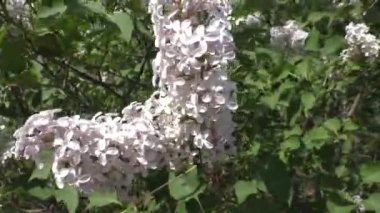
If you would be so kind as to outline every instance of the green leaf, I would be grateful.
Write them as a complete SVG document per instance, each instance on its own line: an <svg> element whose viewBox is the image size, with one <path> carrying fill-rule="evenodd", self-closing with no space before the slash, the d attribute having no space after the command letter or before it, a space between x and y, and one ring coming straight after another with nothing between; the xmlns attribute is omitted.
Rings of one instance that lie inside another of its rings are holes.
<svg viewBox="0 0 380 213"><path fill-rule="evenodd" d="M322 49L321 48L321 53L325 55L335 54L343 48L345 44L345 40L341 36L335 35L325 40L325 43Z"/></svg>
<svg viewBox="0 0 380 213"><path fill-rule="evenodd" d="M288 150L290 151L298 149L300 146L300 141L298 137L291 137L287 139L282 143L281 144L281 150L285 151Z"/></svg>
<svg viewBox="0 0 380 213"><path fill-rule="evenodd" d="M303 92L303 94L301 96L301 101L304 107L304 113L307 114L310 109L312 109L315 103L316 99L314 95L312 93L308 92Z"/></svg>
<svg viewBox="0 0 380 213"><path fill-rule="evenodd" d="M6 37L7 33L7 28L5 24L1 26L0 29L0 45Z"/></svg>
<svg viewBox="0 0 380 213"><path fill-rule="evenodd" d="M277 201L272 203L270 199L262 198L248 198L250 199L246 202L245 202L237 207L237 210L230 212L243 213L276 213L283 212L279 209L281 209L281 204L276 200Z"/></svg>
<svg viewBox="0 0 380 213"><path fill-rule="evenodd" d="M308 149L312 149L314 148L319 149L325 144L326 140L330 139L330 135L328 131L325 128L321 127L316 127L306 133L303 138L305 145Z"/></svg>
<svg viewBox="0 0 380 213"><path fill-rule="evenodd" d="M106 15L107 13L106 9L102 4L100 1L92 1L90 2L81 2L81 5L85 7L91 11L95 13L101 14L102 15Z"/></svg>
<svg viewBox="0 0 380 213"><path fill-rule="evenodd" d="M125 41L129 42L131 38L134 27L133 22L129 14L124 12L118 12L120 13L115 13L111 15L109 15L109 19L114 23L117 25L121 32L121 36Z"/></svg>
<svg viewBox="0 0 380 213"><path fill-rule="evenodd" d="M315 51L319 50L319 40L320 34L318 30L314 28L313 29L310 33L310 35L307 40L305 48L306 50Z"/></svg>
<svg viewBox="0 0 380 213"><path fill-rule="evenodd" d="M251 156L256 156L259 152L261 145L261 143L257 141L256 141L252 143L249 148L244 154L246 156L253 157Z"/></svg>
<svg viewBox="0 0 380 213"><path fill-rule="evenodd" d="M42 200L45 200L53 196L54 196L54 194L55 190L51 188L43 188L39 187L35 187L28 190L28 192L29 194Z"/></svg>
<svg viewBox="0 0 380 213"><path fill-rule="evenodd" d="M204 185L200 183L196 167L192 167L191 169L186 172L180 175L176 176L172 173L170 175L169 184L169 188L170 194L174 199L179 200L188 200L198 196L198 194L202 193L204 191L205 187Z"/></svg>
<svg viewBox="0 0 380 213"><path fill-rule="evenodd" d="M285 130L284 133L284 137L285 139L289 138L293 136L301 136L302 134L302 129L297 125L298 126L294 126L291 130Z"/></svg>
<svg viewBox="0 0 380 213"><path fill-rule="evenodd" d="M114 204L121 205L120 201L118 199L116 191L112 192L104 193L100 193L96 192L89 195L89 204L87 208L102 207L110 204Z"/></svg>
<svg viewBox="0 0 380 213"><path fill-rule="evenodd" d="M25 69L27 65L27 61L25 56L26 54L26 46L25 41L17 38L18 39L11 39L5 38L1 44L0 45L0 70L5 70L10 74L17 74L24 70Z"/></svg>
<svg viewBox="0 0 380 213"><path fill-rule="evenodd" d="M301 78L309 80L307 79L309 79L308 75L309 76L311 71L310 60L307 58L306 58L303 60L295 66L295 74Z"/></svg>
<svg viewBox="0 0 380 213"><path fill-rule="evenodd" d="M348 174L349 171L348 170L344 165L341 165L335 168L335 174L336 174L338 178L340 178Z"/></svg>
<svg viewBox="0 0 380 213"><path fill-rule="evenodd" d="M359 126L356 124L350 119L346 119L345 121L344 119L343 126L343 130L346 131L354 131L359 129Z"/></svg>
<svg viewBox="0 0 380 213"><path fill-rule="evenodd" d="M138 213L138 211L137 211L135 206L130 204L127 209L124 210L120 213Z"/></svg>
<svg viewBox="0 0 380 213"><path fill-rule="evenodd" d="M330 138L328 131L325 128L321 127L316 127L309 131L305 134L304 139L309 141L316 140L325 140Z"/></svg>
<svg viewBox="0 0 380 213"><path fill-rule="evenodd" d="M272 49L260 48L256 48L256 50L255 50L257 55L259 55L260 54L269 56L275 65L277 65L277 66L281 64L283 57L283 55L277 51L271 50Z"/></svg>
<svg viewBox="0 0 380 213"><path fill-rule="evenodd" d="M348 213L352 211L355 207L355 205L339 205L334 202L330 200L328 200L327 203L327 208L329 213Z"/></svg>
<svg viewBox="0 0 380 213"><path fill-rule="evenodd" d="M380 193L373 193L375 194L371 194L368 199L364 200L363 203L365 207L366 210L370 210L378 212L380 212Z"/></svg>
<svg viewBox="0 0 380 213"><path fill-rule="evenodd" d="M316 22L321 20L322 18L331 16L332 14L328 12L323 12L319 11L317 12L313 12L309 13L307 20L311 22Z"/></svg>
<svg viewBox="0 0 380 213"><path fill-rule="evenodd" d="M257 182L254 180L250 181L239 181L234 184L235 193L237 197L238 201L239 204L243 203L249 195L254 194L256 194L258 191L257 186Z"/></svg>
<svg viewBox="0 0 380 213"><path fill-rule="evenodd" d="M374 163L369 163L365 164L360 167L360 173L363 183L367 183L369 184L376 183L380 183L380 162L376 162Z"/></svg>
<svg viewBox="0 0 380 213"><path fill-rule="evenodd" d="M266 188L268 189L270 193L274 195L276 198L285 203L287 202L290 195L291 183L289 174L286 169L286 166L280 159L276 158L272 158L269 162L265 171L264 175Z"/></svg>
<svg viewBox="0 0 380 213"><path fill-rule="evenodd" d="M53 152L49 150L43 150L45 151L41 151L38 155L38 158L41 164L40 165L36 165L36 167L33 172L29 179L29 181L33 180L34 179L40 179L47 180L51 172L51 168L53 160ZM38 167L43 167L41 168Z"/></svg>
<svg viewBox="0 0 380 213"><path fill-rule="evenodd" d="M20 86L20 87L27 88L35 88L39 86L41 82L42 74L41 75L42 66L35 61L33 61L32 60L30 69L26 70L22 72L18 75L10 80L10 82L11 82Z"/></svg>
<svg viewBox="0 0 380 213"><path fill-rule="evenodd" d="M38 11L38 15L36 15L40 18L47 18L54 15L58 15L66 11L67 8L63 0L56 0L52 1L52 6L45 6L41 8Z"/></svg>
<svg viewBox="0 0 380 213"><path fill-rule="evenodd" d="M75 213L79 203L79 195L76 189L72 187L66 186L62 189L58 190L55 191L55 197L58 202L60 202L62 201L66 206L69 213Z"/></svg>
<svg viewBox="0 0 380 213"><path fill-rule="evenodd" d="M178 213L186 213L188 212L186 208L186 202L184 201L181 201L177 202L177 204L175 212Z"/></svg>
<svg viewBox="0 0 380 213"><path fill-rule="evenodd" d="M33 41L34 45L37 50L37 52L43 56L48 57L54 57L63 56L64 50L63 38L58 34L57 33L47 32L49 33L40 34L37 36L33 37Z"/></svg>
<svg viewBox="0 0 380 213"><path fill-rule="evenodd" d="M331 119L330 119L324 122L323 125L325 127L329 130L335 133L336 134L337 134L341 127L341 123L339 119L335 118Z"/></svg>
<svg viewBox="0 0 380 213"><path fill-rule="evenodd" d="M275 93L271 94L267 96L262 97L260 101L266 105L271 109L274 109L277 104L278 104L280 96L280 93Z"/></svg>

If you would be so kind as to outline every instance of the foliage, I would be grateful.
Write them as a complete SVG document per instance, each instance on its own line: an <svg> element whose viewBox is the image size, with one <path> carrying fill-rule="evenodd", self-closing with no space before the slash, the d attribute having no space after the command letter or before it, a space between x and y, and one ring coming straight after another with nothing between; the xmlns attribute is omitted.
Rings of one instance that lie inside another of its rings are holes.
<svg viewBox="0 0 380 213"><path fill-rule="evenodd" d="M176 174L165 171L157 171L135 183L136 196L130 202L121 204L114 194L101 195L95 193L87 198L81 196L69 188L59 190L55 187L49 171L40 171L27 161L8 160L0 167L0 203L4 212L24 212L30 210L69 212L87 210L91 212L175 212L352 212L360 205L352 197L359 194L367 211L380 212L379 200L380 165L378 158L380 151L380 75L378 62L353 61L343 62L339 55L340 51L346 48L344 27L350 22L365 22L376 36L380 36L379 25L380 4L375 0L363 1L338 8L329 0L286 0L280 1L236 0L235 18L259 11L262 19L259 26L232 28L237 48L237 59L230 69L231 76L237 82L238 90L239 110L235 115L239 153L225 164L211 170L198 166ZM86 2L79 0L32 0L27 2L32 8L32 17L29 26L22 21L10 18L5 11L5 1L1 0L0 17L0 120L7 128L0 131L0 147L5 149L11 140L10 134L32 113L51 108L62 108L66 114L92 115L99 111L119 111L130 102L137 100L145 100L151 92L151 61L155 55L150 18L139 0ZM273 48L270 44L270 27L281 25L288 19L295 19L309 35L303 52L293 52Z"/></svg>

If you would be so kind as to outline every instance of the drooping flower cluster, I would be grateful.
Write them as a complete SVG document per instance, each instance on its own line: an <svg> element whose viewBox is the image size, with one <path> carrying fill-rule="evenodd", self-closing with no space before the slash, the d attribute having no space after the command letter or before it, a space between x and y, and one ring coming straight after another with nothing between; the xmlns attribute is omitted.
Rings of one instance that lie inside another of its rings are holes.
<svg viewBox="0 0 380 213"><path fill-rule="evenodd" d="M284 26L280 26L272 27L270 30L270 43L274 46L283 49L300 50L304 48L305 42L308 37L309 33L306 32L301 29L294 20L288 20Z"/></svg>
<svg viewBox="0 0 380 213"><path fill-rule="evenodd" d="M151 2L149 6L154 24L154 32L156 37L155 44L160 49L154 62L154 81L160 89L160 95L164 97L166 110L163 111L163 115L171 114L172 118L164 126L167 130L176 133L175 144L184 144L193 137L195 148L224 152L224 146L233 151L233 141L232 132L234 125L231 118L231 110L236 110L237 106L234 95L235 84L227 79L226 67L229 61L235 58L233 39L229 31L231 27L228 18L231 11L231 6L229 0L193 0L180 3L169 3L163 4ZM165 12L164 8L171 8ZM208 153L214 156L216 153Z"/></svg>
<svg viewBox="0 0 380 213"><path fill-rule="evenodd" d="M345 39L349 47L342 51L341 55L344 60L355 59L363 57L371 61L375 60L379 56L380 46L380 41L373 34L369 33L369 27L363 23L355 24L351 22L350 24L346 26L346 34Z"/></svg>
<svg viewBox="0 0 380 213"><path fill-rule="evenodd" d="M136 174L145 175L152 169L167 168L176 169L195 162L195 158L200 158L202 163L209 165L235 152L233 132L234 125L231 112L238 109L234 94L235 84L228 80L226 70L228 62L235 58L233 39L229 31L231 27L228 18L231 11L231 3L227 0L189 0L185 1L169 0L151 0L149 4L156 39L155 44L159 51L153 62L154 75L153 84L158 88L144 104L134 102L125 108L121 114L97 114L90 120L76 116L55 118L58 110L44 111L31 116L21 128L14 134L16 141L13 151L16 156L34 160L39 167L44 166L40 157L41 151L50 151L54 153L52 169L58 187L62 187L66 184L72 185L85 192L116 189L122 197L128 197L128 190Z"/></svg>

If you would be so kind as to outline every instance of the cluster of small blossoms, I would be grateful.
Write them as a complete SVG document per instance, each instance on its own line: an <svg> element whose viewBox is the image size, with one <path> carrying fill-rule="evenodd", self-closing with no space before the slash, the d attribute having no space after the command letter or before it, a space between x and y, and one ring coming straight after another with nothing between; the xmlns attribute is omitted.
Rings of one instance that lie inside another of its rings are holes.
<svg viewBox="0 0 380 213"><path fill-rule="evenodd" d="M351 22L350 24L346 26L346 32L345 39L349 47L341 52L341 57L342 55L343 60L355 59L363 57L368 59L372 61L376 59L379 55L380 47L380 41L374 35L369 33L369 27L363 23L355 24Z"/></svg>
<svg viewBox="0 0 380 213"><path fill-rule="evenodd" d="M285 24L284 26L280 26L272 27L270 30L270 43L274 46L283 49L299 50L303 48L305 44L305 42L308 37L309 33L306 32L301 29L294 20L288 20Z"/></svg>
<svg viewBox="0 0 380 213"><path fill-rule="evenodd" d="M154 75L154 84L159 87L160 94L165 102L164 116L170 115L171 119L166 122L167 118L161 119L166 131L172 132L174 143L178 145L186 144L192 140L194 147L204 150L210 157L201 159L207 161L218 157L218 153L234 151L232 131L234 127L231 117L231 111L236 110L237 106L234 94L235 84L228 80L226 71L227 65L235 56L233 39L230 33L231 25L228 19L231 12L231 2L227 0L189 0L185 1L163 1L159 2L151 1L149 7L154 25L155 45L160 49L153 63Z"/></svg>
<svg viewBox="0 0 380 213"><path fill-rule="evenodd" d="M84 119L77 115L69 117L58 117L54 115L60 110L47 110L31 116L24 125L15 132L16 143L12 151L15 156L35 160L37 167L43 167L41 156L42 151L50 151L54 153L52 169L57 186L61 188L66 184L74 186L84 193L94 191L117 190L122 199L127 199L133 179L138 175L147 175L149 170L163 168L178 169L197 160L212 167L214 162L224 159L227 155L235 153L233 132L235 127L231 112L238 109L234 94L235 84L228 80L226 70L228 62L235 58L233 39L229 31L231 27L228 18L231 11L231 3L227 0L151 0L149 4L156 39L155 44L159 51L153 62L154 75L153 82L157 89L145 103L133 103L126 107L120 114L98 113L91 119Z"/></svg>
<svg viewBox="0 0 380 213"><path fill-rule="evenodd" d="M30 8L29 5L27 5L25 0L10 0L6 1L6 7L9 17L10 17L16 20L25 20L30 12Z"/></svg>
<svg viewBox="0 0 380 213"><path fill-rule="evenodd" d="M234 23L235 26L240 27L238 26L251 27L256 27L260 25L262 21L262 18L259 13L255 13L253 14L249 14L249 15L236 18L231 17L231 19L230 21Z"/></svg>
<svg viewBox="0 0 380 213"><path fill-rule="evenodd" d="M364 213L366 210L365 206L364 206L362 197L359 195L354 195L353 197L352 195L352 200L355 204L357 208L356 209L357 211L355 212L360 213Z"/></svg>
<svg viewBox="0 0 380 213"><path fill-rule="evenodd" d="M332 2L335 6L339 8L339 7L343 7L352 5L356 4L360 2L360 0L333 0L333 2Z"/></svg>

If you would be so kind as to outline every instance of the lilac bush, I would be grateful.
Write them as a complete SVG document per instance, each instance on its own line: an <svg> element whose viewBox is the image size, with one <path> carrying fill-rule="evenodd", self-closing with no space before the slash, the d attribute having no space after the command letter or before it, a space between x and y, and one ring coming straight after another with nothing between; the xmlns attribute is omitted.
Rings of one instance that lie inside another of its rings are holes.
<svg viewBox="0 0 380 213"><path fill-rule="evenodd" d="M98 113L91 119L85 119L77 115L73 116L57 117L58 109L43 111L33 115L15 133L16 142L11 150L16 157L34 160L38 168L45 167L40 158L41 151L54 152L54 158L51 169L58 187L63 188L66 184L75 187L83 193L116 189L121 197L127 200L129 187L136 175L147 175L149 170L166 168L179 169L186 165L194 163L194 157L202 155L202 162L209 166L236 152L233 133L235 124L232 120L232 112L237 109L235 94L235 83L229 80L226 72L228 63L235 58L233 38L230 33L231 25L228 20L231 12L231 2L227 0L198 0L184 1L150 0L149 5L155 37L155 45L159 50L153 62L153 84L157 89L145 103L133 102L120 113Z"/></svg>

